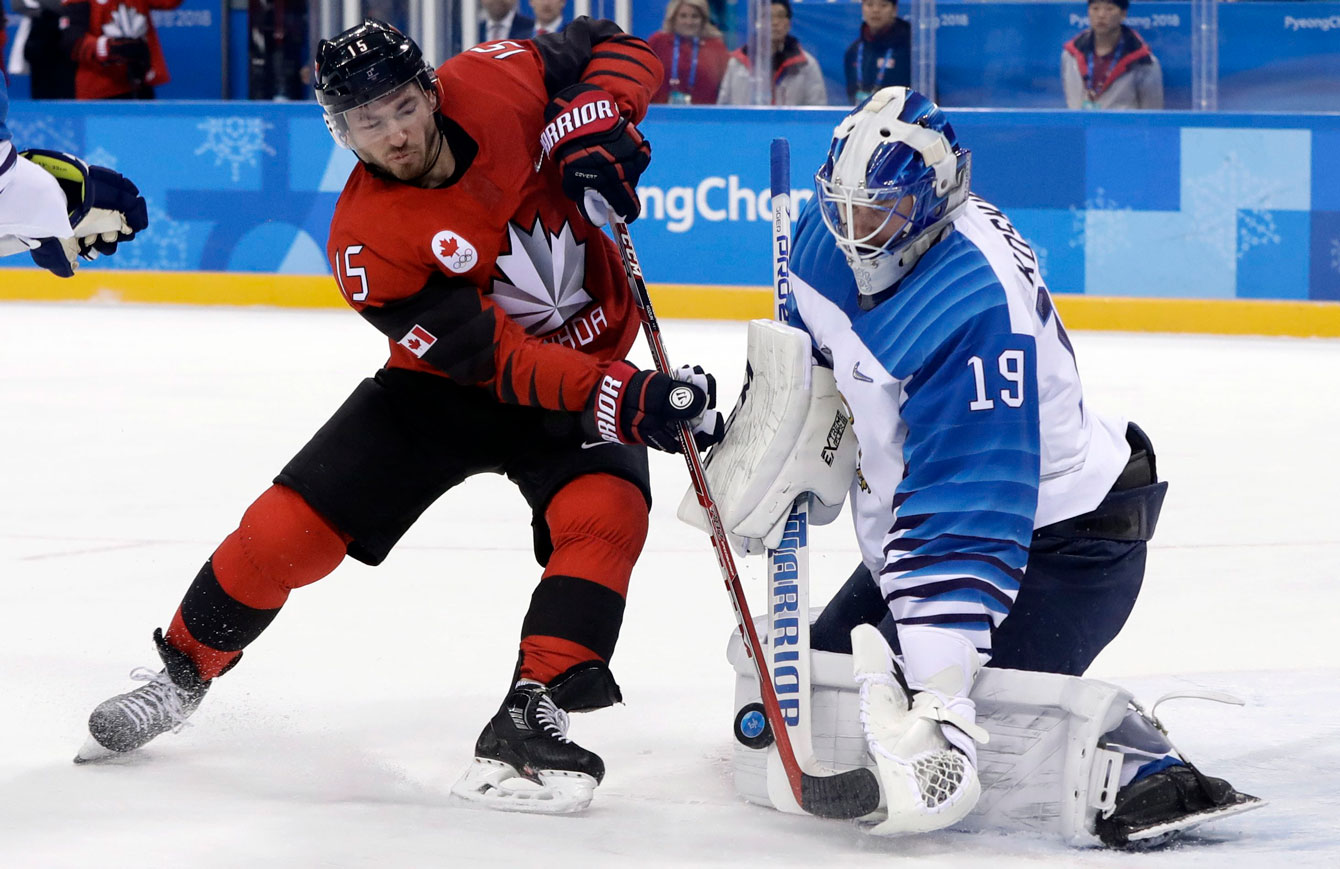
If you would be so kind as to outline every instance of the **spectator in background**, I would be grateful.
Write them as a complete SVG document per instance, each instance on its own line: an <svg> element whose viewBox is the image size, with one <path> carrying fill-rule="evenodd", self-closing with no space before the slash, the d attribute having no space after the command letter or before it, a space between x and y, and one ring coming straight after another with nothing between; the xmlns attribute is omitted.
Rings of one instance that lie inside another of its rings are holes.
<svg viewBox="0 0 1340 869"><path fill-rule="evenodd" d="M74 99L76 66L68 51L62 48L60 20L64 12L61 0L12 0L11 4L15 13L28 19L28 27L19 30L13 51L21 51L30 73L30 96L34 99Z"/></svg>
<svg viewBox="0 0 1340 869"><path fill-rule="evenodd" d="M1061 71L1067 106L1073 109L1162 109L1164 105L1162 77L1160 64L1140 35L1124 24L1130 0L1090 0L1088 7L1090 27L1065 44L1061 58Z"/></svg>
<svg viewBox="0 0 1340 869"><path fill-rule="evenodd" d="M689 104L715 104L729 56L720 30L711 22L707 0L669 0L662 29L651 35L647 41L665 68L665 80L652 99L652 103Z"/></svg>
<svg viewBox="0 0 1340 869"><path fill-rule="evenodd" d="M77 65L75 90L77 99L154 99L156 87L167 83L170 79L155 27L150 16L150 9L176 9L183 0L118 0L117 5L101 0L65 0L65 14L62 20L62 46Z"/></svg>
<svg viewBox="0 0 1340 869"><path fill-rule="evenodd" d="M790 0L773 0L771 5L772 87L772 105L826 105L827 97L822 72L816 59L801 47L799 42L790 32L792 13ZM750 104L751 67L747 43L730 56L718 98L718 104Z"/></svg>
<svg viewBox="0 0 1340 869"><path fill-rule="evenodd" d="M481 0L480 4L483 14L479 21L477 39L481 42L509 39L529 39L533 34L535 21L517 12L518 0Z"/></svg>
<svg viewBox="0 0 1340 869"><path fill-rule="evenodd" d="M261 100L304 100L312 74L306 60L310 54L307 40L308 0L249 0L248 8L249 42L249 98Z"/></svg>
<svg viewBox="0 0 1340 869"><path fill-rule="evenodd" d="M855 105L861 103L875 91L888 86L911 87L911 28L907 21L899 17L897 0L862 0L862 24L859 37L849 46L844 55L844 66L848 100Z"/></svg>
<svg viewBox="0 0 1340 869"><path fill-rule="evenodd" d="M530 5L535 18L534 35L538 36L547 33L557 33L564 27L563 14L566 0L530 0Z"/></svg>

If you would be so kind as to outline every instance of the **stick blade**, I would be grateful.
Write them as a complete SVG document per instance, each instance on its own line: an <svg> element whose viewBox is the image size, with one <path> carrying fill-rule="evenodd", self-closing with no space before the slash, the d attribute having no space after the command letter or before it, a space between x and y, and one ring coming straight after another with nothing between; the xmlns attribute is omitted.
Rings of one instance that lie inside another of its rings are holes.
<svg viewBox="0 0 1340 869"><path fill-rule="evenodd" d="M831 819L855 819L874 812L879 807L880 797L879 783L875 774L869 768L859 768L844 772L821 776L802 774L800 807L813 816Z"/></svg>

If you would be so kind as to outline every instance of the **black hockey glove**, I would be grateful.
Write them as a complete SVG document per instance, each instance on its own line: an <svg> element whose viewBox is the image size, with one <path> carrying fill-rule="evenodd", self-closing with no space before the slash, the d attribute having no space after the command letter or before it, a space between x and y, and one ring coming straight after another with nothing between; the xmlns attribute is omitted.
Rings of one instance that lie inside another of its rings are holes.
<svg viewBox="0 0 1340 869"><path fill-rule="evenodd" d="M90 166L78 158L66 153L39 149L29 149L19 154L55 177L66 197L67 212L72 229L72 237L39 239L39 246L30 252L36 264L62 277L73 276L79 258L92 261L100 254L113 254L119 242L131 240L148 225L147 206L134 183L113 170L99 166Z"/></svg>
<svg viewBox="0 0 1340 869"><path fill-rule="evenodd" d="M611 363L590 397L583 418L583 425L589 436L623 444L641 444L669 453L682 452L677 430L680 422L689 422L696 448L701 451L721 441L725 424L719 411L715 410L716 388L714 377L697 366L684 366L672 377L654 371L637 369L626 361Z"/></svg>
<svg viewBox="0 0 1340 869"><path fill-rule="evenodd" d="M99 44L99 49L106 49L97 53L103 62L125 64L130 78L137 82L142 82L151 67L151 54L147 41L143 38L107 38L105 43Z"/></svg>
<svg viewBox="0 0 1340 869"><path fill-rule="evenodd" d="M615 98L608 92L588 84L577 84L563 90L552 99L545 110L546 125L541 134L542 149L556 164L561 174L564 193L577 203L583 214L591 223L600 226L607 222L607 211L612 210L629 223L640 215L640 204L636 192L637 181L650 162L650 145L633 124L620 115Z"/></svg>

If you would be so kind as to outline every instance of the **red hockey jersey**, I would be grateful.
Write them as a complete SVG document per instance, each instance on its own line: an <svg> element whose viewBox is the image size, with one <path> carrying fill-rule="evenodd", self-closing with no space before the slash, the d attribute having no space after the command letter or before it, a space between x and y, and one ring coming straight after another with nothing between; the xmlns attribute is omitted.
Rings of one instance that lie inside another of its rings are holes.
<svg viewBox="0 0 1340 869"><path fill-rule="evenodd" d="M563 31L531 41L486 43L449 60L438 69L440 110L478 145L475 157L452 185L427 190L376 176L361 164L352 171L337 205L326 251L346 301L388 335L391 351L389 366L427 371L490 390L499 401L570 411L582 410L605 364L626 356L637 334L639 318L613 240L589 223L562 191L559 172L539 147L545 107L554 93L584 81L611 92L625 117L640 122L662 70L645 43L618 30L613 24L580 19Z"/></svg>

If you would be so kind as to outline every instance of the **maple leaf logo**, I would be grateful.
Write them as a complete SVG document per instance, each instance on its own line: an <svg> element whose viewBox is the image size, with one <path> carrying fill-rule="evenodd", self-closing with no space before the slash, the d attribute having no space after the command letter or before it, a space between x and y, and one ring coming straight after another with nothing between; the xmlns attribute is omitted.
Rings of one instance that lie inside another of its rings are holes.
<svg viewBox="0 0 1340 869"><path fill-rule="evenodd" d="M412 351L417 351L420 347L422 342L416 338L410 338L405 341L405 346Z"/></svg>
<svg viewBox="0 0 1340 869"><path fill-rule="evenodd" d="M477 253L473 245L466 239L451 230L445 229L436 233L432 239L430 249L438 260L453 274L465 274L477 263Z"/></svg>
<svg viewBox="0 0 1340 869"><path fill-rule="evenodd" d="M122 5L112 12L110 19L103 27L103 35L113 38L141 38L146 36L148 29L148 19L143 13L133 7Z"/></svg>
<svg viewBox="0 0 1340 869"><path fill-rule="evenodd" d="M513 222L508 227L510 250L497 258L497 267L503 277L493 281L491 298L532 335L543 335L557 329L595 300L584 288L585 244L576 241L567 222L552 235L537 218L528 232Z"/></svg>

